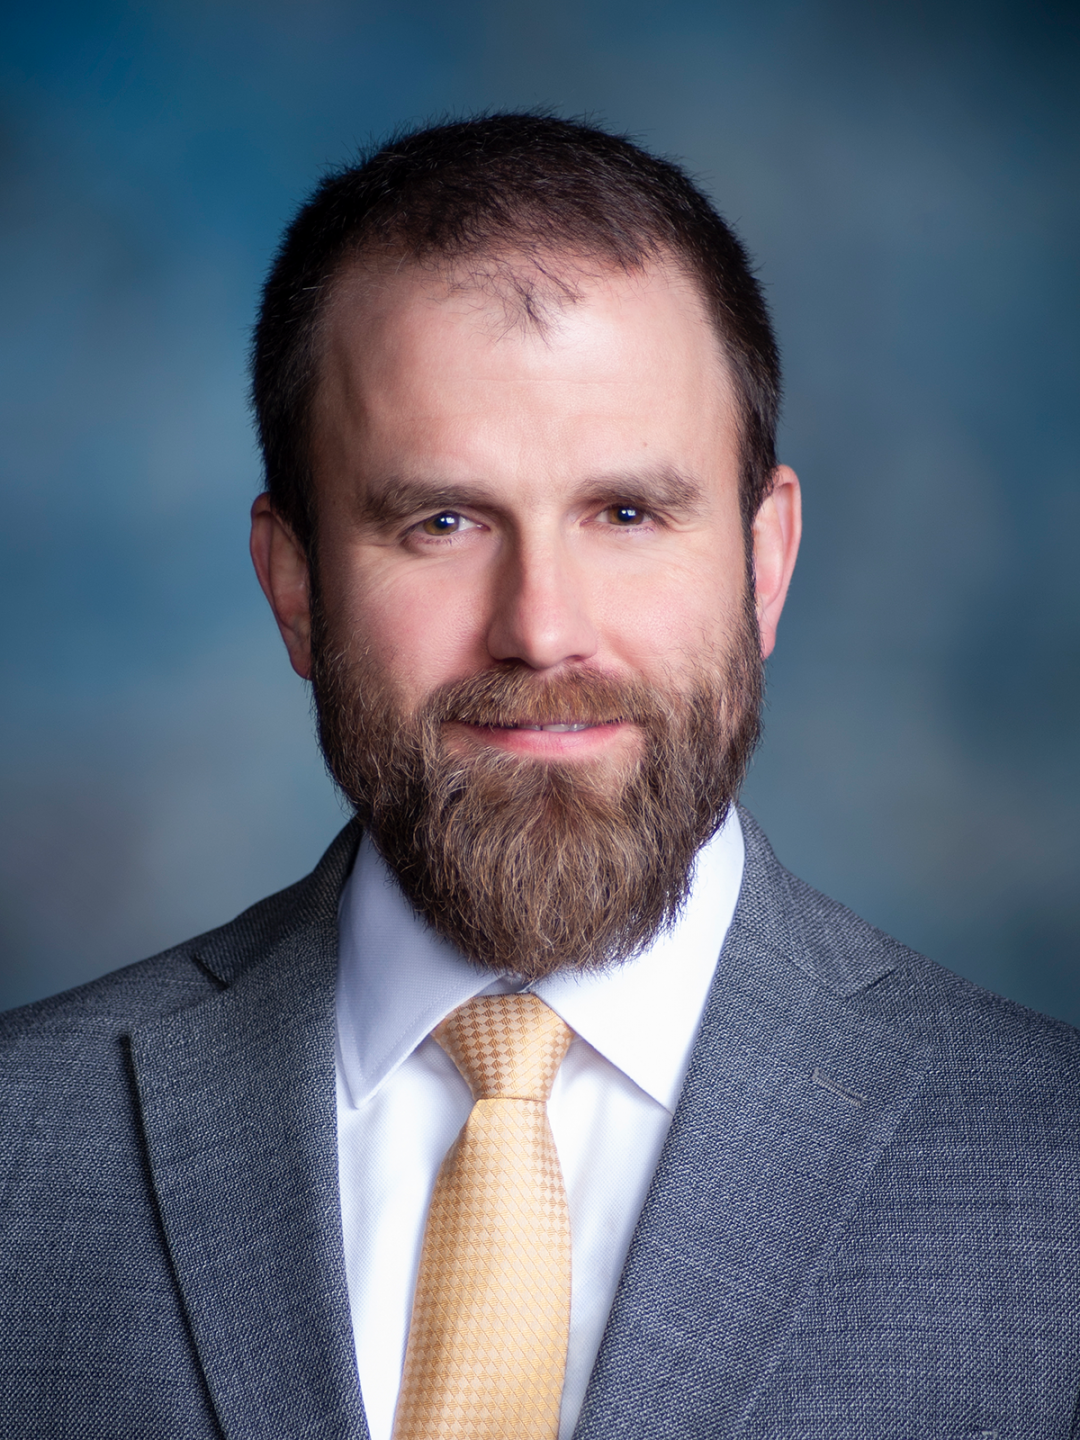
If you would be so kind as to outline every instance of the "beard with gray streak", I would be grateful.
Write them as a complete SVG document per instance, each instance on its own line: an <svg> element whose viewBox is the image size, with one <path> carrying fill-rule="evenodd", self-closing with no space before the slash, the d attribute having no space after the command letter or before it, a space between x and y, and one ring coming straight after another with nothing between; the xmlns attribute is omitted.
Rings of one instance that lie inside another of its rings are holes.
<svg viewBox="0 0 1080 1440"><path fill-rule="evenodd" d="M637 954L676 917L688 894L696 851L720 826L739 789L759 734L763 666L752 600L725 655L679 691L581 669L543 680L522 666L497 666L436 690L414 716L403 711L378 668L330 643L316 596L313 619L313 685L322 749L331 775L357 811L416 911L463 954L486 969L534 980L564 969L597 969ZM467 756L447 751L443 726L451 721L495 727L550 723L633 723L642 738L637 757L615 768L610 761L540 762L491 747Z"/></svg>

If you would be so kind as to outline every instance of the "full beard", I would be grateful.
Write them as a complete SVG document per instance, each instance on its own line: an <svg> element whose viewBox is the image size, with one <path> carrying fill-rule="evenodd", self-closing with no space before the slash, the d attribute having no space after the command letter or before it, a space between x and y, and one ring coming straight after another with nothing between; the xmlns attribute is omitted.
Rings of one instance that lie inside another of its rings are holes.
<svg viewBox="0 0 1080 1440"><path fill-rule="evenodd" d="M316 605L312 677L322 750L332 776L356 810L417 913L477 966L532 981L562 970L594 970L636 955L676 918L689 892L697 850L721 825L738 791L758 737L763 672L753 602L748 603L727 652L679 692L582 668L544 681L523 667L499 666L437 689L414 716L404 712L379 668L330 644ZM488 747L464 756L446 748L444 726L454 721L474 726L510 727L544 723L632 723L642 739L635 757L616 765L610 761L544 762Z"/></svg>

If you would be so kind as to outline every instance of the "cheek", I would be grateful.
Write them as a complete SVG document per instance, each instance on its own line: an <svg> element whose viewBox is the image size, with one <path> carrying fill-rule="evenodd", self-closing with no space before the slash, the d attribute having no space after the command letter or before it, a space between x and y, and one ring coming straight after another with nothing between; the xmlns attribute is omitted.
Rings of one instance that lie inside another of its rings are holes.
<svg viewBox="0 0 1080 1440"><path fill-rule="evenodd" d="M362 649L404 695L423 695L446 680L459 679L476 665L481 602L474 588L451 583L448 578L412 573L407 576L373 574L358 565L352 569L348 583L339 589L337 611L345 630L339 640L353 649Z"/></svg>
<svg viewBox="0 0 1080 1440"><path fill-rule="evenodd" d="M604 598L603 626L610 646L625 662L643 668L674 666L681 669L725 650L740 621L746 585L742 552L720 565L711 562L689 563L676 561L633 584L614 586Z"/></svg>

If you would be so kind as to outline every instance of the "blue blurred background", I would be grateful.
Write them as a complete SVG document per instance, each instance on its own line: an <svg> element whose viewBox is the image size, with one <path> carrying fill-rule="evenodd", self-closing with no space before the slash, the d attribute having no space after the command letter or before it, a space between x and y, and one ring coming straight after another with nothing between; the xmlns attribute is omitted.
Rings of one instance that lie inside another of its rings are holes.
<svg viewBox="0 0 1080 1440"><path fill-rule="evenodd" d="M0 1005L16 1004L96 975L218 922L309 869L343 818L314 750L306 693L291 672L246 560L246 515L260 476L245 405L245 351L259 284L281 228L320 172L397 124L478 108L547 105L600 119L689 164L758 256L786 357L788 397L782 452L805 480L806 545L772 668L767 733L747 793L783 860L806 878L948 966L1028 1004L1080 1022L1080 486L1078 472L1077 7L1027 3L566 0L524 4L320 0L156 0L6 5L0 25L0 287L3 693L0 721Z"/></svg>

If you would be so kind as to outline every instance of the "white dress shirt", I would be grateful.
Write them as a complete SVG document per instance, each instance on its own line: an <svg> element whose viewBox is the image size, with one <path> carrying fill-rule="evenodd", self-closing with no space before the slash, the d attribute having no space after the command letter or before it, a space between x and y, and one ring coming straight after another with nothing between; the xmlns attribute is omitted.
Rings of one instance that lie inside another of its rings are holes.
<svg viewBox="0 0 1080 1440"><path fill-rule="evenodd" d="M390 1440L427 1211L439 1167L473 1104L467 1084L429 1032L449 1013L475 995L525 988L479 970L419 919L366 836L341 899L338 997L338 1145L345 1262L360 1385L372 1440ZM553 976L530 986L576 1033L554 1083L548 1113L566 1185L572 1233L571 1325L559 1437L570 1440L630 1242L681 1088L715 966L736 904L745 856L741 829L733 808L724 826L698 855L691 895L677 922L636 959L598 974Z"/></svg>

